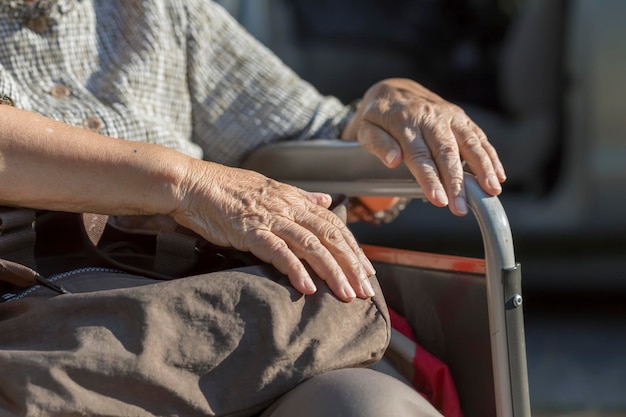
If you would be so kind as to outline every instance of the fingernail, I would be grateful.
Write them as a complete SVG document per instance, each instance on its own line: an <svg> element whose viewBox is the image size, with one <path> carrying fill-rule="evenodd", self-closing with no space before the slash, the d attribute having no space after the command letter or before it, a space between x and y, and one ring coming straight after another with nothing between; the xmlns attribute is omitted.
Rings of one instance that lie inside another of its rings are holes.
<svg viewBox="0 0 626 417"><path fill-rule="evenodd" d="M436 201L445 206L446 205L448 204L448 200L447 196L443 190L436 190L435 193L435 197Z"/></svg>
<svg viewBox="0 0 626 417"><path fill-rule="evenodd" d="M455 198L455 207L457 211L461 214L467 214L468 208L464 197L459 196Z"/></svg>
<svg viewBox="0 0 626 417"><path fill-rule="evenodd" d="M304 281L304 286L307 292L307 294L312 294L316 292L317 290L317 288L311 279L308 279Z"/></svg>
<svg viewBox="0 0 626 417"><path fill-rule="evenodd" d="M375 295L374 289L373 288L369 280L369 278L365 278L362 282L362 286L366 294L370 297L374 297Z"/></svg>
<svg viewBox="0 0 626 417"><path fill-rule="evenodd" d="M363 263L363 266L368 277L376 274L376 270L375 269L369 260L368 261L367 257Z"/></svg>
<svg viewBox="0 0 626 417"><path fill-rule="evenodd" d="M492 175L493 176L489 176L487 180L487 183L489 187L497 190L501 190L501 185L496 176Z"/></svg>
<svg viewBox="0 0 626 417"><path fill-rule="evenodd" d="M344 294L346 298L351 299L352 299L356 298L356 293L352 287L348 285L345 285L343 289Z"/></svg>
<svg viewBox="0 0 626 417"><path fill-rule="evenodd" d="M386 155L385 159L387 163L388 164L392 164L396 159L398 155L398 151L395 149L390 149Z"/></svg>

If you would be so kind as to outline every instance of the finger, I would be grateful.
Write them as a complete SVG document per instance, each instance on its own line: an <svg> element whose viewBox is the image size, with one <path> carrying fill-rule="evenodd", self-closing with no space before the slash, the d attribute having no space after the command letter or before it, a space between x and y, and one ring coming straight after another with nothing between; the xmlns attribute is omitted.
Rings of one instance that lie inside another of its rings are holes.
<svg viewBox="0 0 626 417"><path fill-rule="evenodd" d="M311 294L316 293L317 289L311 277L300 259L291 251L286 242L267 230L257 230L251 234L247 249L261 260L271 264L282 273L286 275L294 288L304 294Z"/></svg>
<svg viewBox="0 0 626 417"><path fill-rule="evenodd" d="M440 179L436 164L432 158L430 150L425 142L420 129L407 126L402 130L394 132L395 138L380 126L386 122L380 116L385 112L370 112L373 122L364 120L358 134L359 143L367 150L376 156L389 167L396 167L403 160L412 174L420 185L425 196L430 202L439 207L446 207L449 202L446 191Z"/></svg>
<svg viewBox="0 0 626 417"><path fill-rule="evenodd" d="M490 155L496 169L496 174L500 183L506 182L507 176L504 167L497 154L497 152L493 145L489 141L484 144L486 150Z"/></svg>
<svg viewBox="0 0 626 417"><path fill-rule="evenodd" d="M401 132L395 132L399 137L398 139L403 146L402 151L404 162L411 173L420 185L425 197L433 204L439 207L443 207L447 206L449 202L446 191L441 181L437 167L432 154L431 150L425 141L420 129L407 127ZM391 137L380 128L380 135L386 135Z"/></svg>
<svg viewBox="0 0 626 417"><path fill-rule="evenodd" d="M403 155L402 150L398 142L384 130L380 127L364 119L358 133L357 137L359 143L369 152L377 157L387 166L391 168L397 167L403 161Z"/></svg>
<svg viewBox="0 0 626 417"><path fill-rule="evenodd" d="M494 149L487 139L483 131L468 120L465 125L452 124L459 146L459 152L471 169L484 191L492 195L497 195L501 193L502 189L500 183L501 177L505 179L504 170Z"/></svg>
<svg viewBox="0 0 626 417"><path fill-rule="evenodd" d="M341 220L334 216L331 220L332 224L340 230L343 235L345 240L353 251L357 256L365 273L366 277L370 277L376 274L376 271L370 260L368 259L363 250L350 230ZM371 295L371 291L366 291Z"/></svg>
<svg viewBox="0 0 626 417"><path fill-rule="evenodd" d="M370 276L375 275L376 271L371 263L364 253L362 249L359 245L354 236L345 223L336 215L331 211L327 210L317 209L314 207L309 211L318 215L324 222L328 222L340 231L344 240L348 244L350 249L356 254L364 271L365 275ZM315 227L315 223L310 221L306 224L309 229L314 231Z"/></svg>
<svg viewBox="0 0 626 417"><path fill-rule="evenodd" d="M338 248L333 248L333 254L336 250L338 254L347 253L346 250L349 248L351 252L355 254L360 264L358 277L358 281L363 281L365 277L374 276L376 272L373 266L360 247L353 235L344 222L326 207L316 205L306 210L305 214L298 217L298 222L320 237L320 230L315 228L324 223L320 223L320 218L324 222L328 222L333 227L339 230L343 239L344 247ZM373 296L373 292L367 283L356 285L357 279L354 280L355 266L348 262L342 262L342 270L351 272L350 277L350 282L354 285L354 289L357 290L359 297L364 297ZM331 197L326 194L320 193L310 193L306 191L298 189L299 192L305 194L315 194ZM313 212L318 217L310 217ZM323 242L332 246L332 242ZM325 232L329 234L334 232Z"/></svg>
<svg viewBox="0 0 626 417"><path fill-rule="evenodd" d="M352 287L357 293L360 298L365 298L373 296L374 292L372 288L369 284L368 278L375 274L375 270L352 234L344 223L331 213L327 213L321 212L318 219L312 218L303 220L301 225L313 231L323 244L335 258L347 277Z"/></svg>
<svg viewBox="0 0 626 417"><path fill-rule="evenodd" d="M447 206L449 201L442 183L439 178L436 165L431 156L431 152L422 137L421 132L417 129L406 128L402 134L406 138L400 138L400 143L406 144L405 149L401 149L398 141L380 127L364 120L364 125L359 132L359 141L365 149L379 158L390 167L396 166L401 162L396 158L402 158L410 171L420 185L426 198L435 205L441 207ZM380 147L380 143L385 144Z"/></svg>
<svg viewBox="0 0 626 417"><path fill-rule="evenodd" d="M332 203L332 198L329 194L325 193L313 192L309 192L301 189L297 189L299 193L305 197L309 201L324 208L329 208Z"/></svg>
<svg viewBox="0 0 626 417"><path fill-rule="evenodd" d="M345 223L337 216L333 212L326 210L313 211L324 220L328 222L340 231L345 241L357 256L361 262L361 265L368 277L376 274L374 267L366 256L353 234Z"/></svg>
<svg viewBox="0 0 626 417"><path fill-rule="evenodd" d="M502 183L506 181L506 175L505 170L502 163L499 158L499 157L495 148L488 140L485 134L482 132L483 138L482 143L485 150L488 154L492 162L499 182Z"/></svg>
<svg viewBox="0 0 626 417"><path fill-rule="evenodd" d="M280 238L285 241L289 248L298 258L306 260L312 269L317 273L319 277L325 281L333 293L341 299L345 301L349 301L357 297L355 290L335 257L331 253L328 248L324 246L316 234L296 223L289 221L277 221L272 226L271 231Z"/></svg>
<svg viewBox="0 0 626 417"><path fill-rule="evenodd" d="M453 214L461 216L465 215L468 211L465 194L464 183L463 168L458 146L457 141L449 125L446 123L437 122L436 124L427 124L422 127L426 142L428 143L443 184L450 202L450 209Z"/></svg>

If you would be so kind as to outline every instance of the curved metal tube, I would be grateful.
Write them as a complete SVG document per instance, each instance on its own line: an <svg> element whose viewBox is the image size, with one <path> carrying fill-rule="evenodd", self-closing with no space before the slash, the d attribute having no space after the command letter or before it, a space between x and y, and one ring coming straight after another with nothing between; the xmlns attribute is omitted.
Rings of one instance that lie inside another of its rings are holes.
<svg viewBox="0 0 626 417"><path fill-rule="evenodd" d="M514 330L507 328L506 308L505 279L512 279L505 275L504 271L517 268L514 253L512 236L510 226L503 207L497 197L486 195L472 175L466 173L465 184L468 203L480 227L484 245L486 266L486 278L488 310L489 315L496 409L498 417L529 417L529 405L525 351L525 346L522 352L515 352L516 356L523 355L523 357L511 358L508 332ZM521 362L523 369L511 369ZM522 381L513 382L513 378L521 378Z"/></svg>

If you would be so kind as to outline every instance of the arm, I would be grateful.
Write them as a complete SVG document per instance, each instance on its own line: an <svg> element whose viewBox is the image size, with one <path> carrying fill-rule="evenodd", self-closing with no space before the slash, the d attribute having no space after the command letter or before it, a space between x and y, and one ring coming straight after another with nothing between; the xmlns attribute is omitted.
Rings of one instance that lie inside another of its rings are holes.
<svg viewBox="0 0 626 417"><path fill-rule="evenodd" d="M253 172L194 159L164 147L115 139L96 134L5 105L0 106L0 203L52 210L114 214L170 214L178 223L195 231L212 243L251 252L287 275L295 288L305 294L314 292L316 288L302 261L306 261L341 299L348 301L358 296L364 298L374 294L367 278L375 272L346 226L328 209L330 197L324 194L310 193L275 181Z"/></svg>
<svg viewBox="0 0 626 417"><path fill-rule="evenodd" d="M165 148L107 137L49 119L27 111L4 105L0 107L0 203L52 210L78 212L96 212L110 214L146 214L167 213L173 210L175 201L186 161L183 155Z"/></svg>

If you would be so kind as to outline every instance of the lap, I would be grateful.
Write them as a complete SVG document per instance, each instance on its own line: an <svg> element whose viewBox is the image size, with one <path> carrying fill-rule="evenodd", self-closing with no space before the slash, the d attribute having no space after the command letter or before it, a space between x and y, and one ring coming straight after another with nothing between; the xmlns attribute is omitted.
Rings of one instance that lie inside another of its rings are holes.
<svg viewBox="0 0 626 417"><path fill-rule="evenodd" d="M383 301L358 299L350 303L341 302L320 284L318 293L305 297L295 292L283 275L268 266L255 266L167 281L157 281L144 277L99 270L84 270L55 281L72 294L60 295L44 287L33 287L0 304L0 370L0 415L62 416L78 414L95 416L116 415L146 416L172 414L189 416L212 415L253 415L302 381L327 370L368 364L382 354L388 338L388 321Z"/></svg>
<svg viewBox="0 0 626 417"><path fill-rule="evenodd" d="M300 417L323 417L335 415L345 417L355 416L362 417L374 416L379 417L392 416L397 417L408 416L441 417L441 415L429 402L413 389L404 383L388 375L366 368L346 368L325 373L314 377L304 382L283 396L264 412L260 417L290 417L296 415Z"/></svg>

